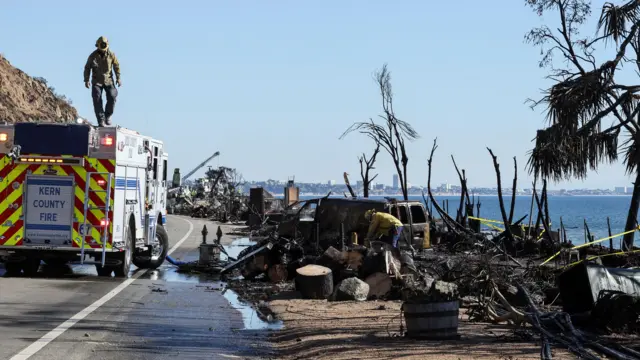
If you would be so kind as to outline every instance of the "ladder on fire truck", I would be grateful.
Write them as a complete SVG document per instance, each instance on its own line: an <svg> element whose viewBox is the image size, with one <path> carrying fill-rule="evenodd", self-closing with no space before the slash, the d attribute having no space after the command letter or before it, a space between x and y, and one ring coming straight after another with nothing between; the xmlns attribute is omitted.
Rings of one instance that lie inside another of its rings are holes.
<svg viewBox="0 0 640 360"><path fill-rule="evenodd" d="M109 237L110 217L109 218L111 201L111 186L114 174L105 172L88 172L86 175L85 184L84 218L81 230L81 264L84 264L85 242L86 235L91 235L91 228L88 227L87 220L88 211L101 210L105 215L104 220L100 220L100 224L98 225L102 247L101 266L105 266L106 251L106 247ZM106 189L92 189L90 186L93 175L103 175L107 177L106 185ZM90 199L90 193L104 193L106 194L104 207L91 206Z"/></svg>

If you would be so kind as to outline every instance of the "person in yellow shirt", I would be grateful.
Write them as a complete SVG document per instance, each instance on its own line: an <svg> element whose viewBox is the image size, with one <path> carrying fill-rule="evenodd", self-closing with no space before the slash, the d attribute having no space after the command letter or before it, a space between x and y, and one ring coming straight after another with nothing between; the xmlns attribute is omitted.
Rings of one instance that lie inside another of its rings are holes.
<svg viewBox="0 0 640 360"><path fill-rule="evenodd" d="M374 210L368 210L365 214L365 219L370 222L370 223L367 235L365 239L365 244L372 240L380 239L380 240L391 244L394 248L398 248L398 242L403 229L403 223L391 214L383 212L377 212Z"/></svg>

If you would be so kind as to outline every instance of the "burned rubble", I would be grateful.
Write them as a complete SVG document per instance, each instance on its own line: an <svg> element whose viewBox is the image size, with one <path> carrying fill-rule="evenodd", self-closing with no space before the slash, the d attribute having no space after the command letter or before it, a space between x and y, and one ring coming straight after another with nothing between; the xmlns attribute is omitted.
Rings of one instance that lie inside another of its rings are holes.
<svg viewBox="0 0 640 360"><path fill-rule="evenodd" d="M538 212L509 222L509 232L500 229L504 224L488 223L494 227L492 231L480 230L486 223L479 215L479 201L465 193L461 200L462 207L452 217L429 193L424 202L325 197L300 201L293 190L275 211L269 204L274 200L261 189L253 189L246 203L248 234L253 242L237 256L219 260L225 248L215 241L199 263L179 264L181 271L198 271L218 274L246 300L262 304L285 293L293 297L331 301L397 300L402 302L407 337L434 339L457 339L458 313L463 310L471 321L508 324L514 328L514 334L540 339L542 354L549 355L552 346L562 347L581 357L594 358L603 355L627 359L636 358L640 349L611 340L606 334L639 334L640 272L632 267L640 260L636 253L615 254L614 250L595 244L577 248L561 232L549 229L548 203L545 182L540 196L536 190L531 202ZM382 241L363 242L369 227L363 213L371 209L393 213L406 225L398 249ZM499 175L499 165L494 157L495 170Z"/></svg>
<svg viewBox="0 0 640 360"><path fill-rule="evenodd" d="M464 312L470 321L505 324L521 337L540 340L543 358L550 358L551 346L562 347L583 358L597 358L603 355L626 359L637 358L639 349L611 338L608 334L640 336L640 272L637 268L640 258L637 250L619 253L589 235L581 246L568 239L562 223L558 230L551 229L545 180L539 193L535 186L531 202L532 213L516 218L513 209L516 195L511 196L510 209L505 208L502 193L499 198L503 220L482 219L480 200L463 191L458 208L452 213L446 204L438 204L430 190L422 202L392 199L376 200L351 196L300 200L293 182L287 185L284 199L277 199L262 188L252 189L248 197L237 195L232 173L227 168L207 172L210 182L201 181L203 188L196 191L197 200L187 213L195 217L204 216L221 222L243 219L251 244L234 257L228 255L219 240L223 234L218 228L212 241L207 242L208 228L202 230L203 242L199 261L188 263L173 262L181 271L210 273L220 277L244 299L264 308L269 300L284 297L337 301L395 300L402 302L401 310L406 328L404 336L423 339L458 339L459 314ZM405 225L399 245L396 249L386 242L365 239L369 225L363 214L372 209L393 214ZM496 156L489 150L498 181L501 174ZM429 190L434 153L437 147L435 143L429 161ZM459 172L462 188L466 190L466 173Z"/></svg>

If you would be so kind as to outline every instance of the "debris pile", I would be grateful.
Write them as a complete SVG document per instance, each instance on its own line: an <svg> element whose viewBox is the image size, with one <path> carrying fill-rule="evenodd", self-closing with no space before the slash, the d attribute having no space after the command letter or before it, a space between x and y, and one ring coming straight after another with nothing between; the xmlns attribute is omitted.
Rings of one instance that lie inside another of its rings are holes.
<svg viewBox="0 0 640 360"><path fill-rule="evenodd" d="M191 183L186 182L189 177L208 162L220 153L216 153L207 159L183 178L180 178L179 168L174 174L173 188L168 191L168 200L167 209L169 213L174 214L186 215L197 218L207 218L225 223L230 222L247 221L249 212L248 197L240 193L244 181L242 177L235 169L226 167L210 168L206 173L206 177L197 179Z"/></svg>
<svg viewBox="0 0 640 360"><path fill-rule="evenodd" d="M634 348L603 340L602 335L610 332L638 333L638 288L640 271L629 268L638 260L637 253L612 254L611 249L594 245L600 241L592 241L592 246L575 246L562 232L549 229L548 202L546 196L546 182L540 195L534 190L531 204L538 210L526 226L524 222L528 215L514 221L499 197L505 218L500 228L498 221L479 218L480 202L463 192L456 217L449 215L448 204L439 205L430 193L425 202L326 197L293 202L277 216L265 216L265 209L253 212L261 218L253 227L251 239L256 242L219 271L225 276L241 274L245 280L230 282L232 288L238 287L245 298L264 302L279 289L295 290L298 297L331 301L402 300L408 337L457 338L458 310L462 307L470 320L506 324L541 339L543 355L549 355L551 346L561 346L585 358L616 354L620 358L634 358ZM363 244L369 226L363 213L372 209L397 215L405 226L398 249L382 241L373 240ZM447 325L437 331L428 330L435 323L419 320L424 312L435 312L428 317L442 318ZM489 231L480 229L490 221L494 228ZM598 263L604 263L626 269L606 268ZM578 309L574 305L586 302L588 306ZM498 165L494 156L494 164L499 177ZM260 208L250 201L252 210Z"/></svg>

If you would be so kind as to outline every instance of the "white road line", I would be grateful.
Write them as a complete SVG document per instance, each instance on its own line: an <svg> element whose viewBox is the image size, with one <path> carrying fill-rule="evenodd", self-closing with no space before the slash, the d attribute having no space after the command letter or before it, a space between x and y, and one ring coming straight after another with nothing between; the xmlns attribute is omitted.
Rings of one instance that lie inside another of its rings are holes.
<svg viewBox="0 0 640 360"><path fill-rule="evenodd" d="M76 314L43 336L14 356L9 360L24 360L29 358L34 355L44 347L73 326L78 322L90 314L95 310L99 308L126 288L145 272L139 272L123 282L104 296ZM186 219L178 218L189 223L189 231L167 252L170 254L176 250L181 244L189 238L194 228L193 223Z"/></svg>
<svg viewBox="0 0 640 360"><path fill-rule="evenodd" d="M187 240L189 236L192 232L194 228L194 226L192 222L184 218L176 217L182 220L187 222L189 225L189 230L188 230L186 235L180 240L168 251L167 255L170 255L176 250Z"/></svg>

